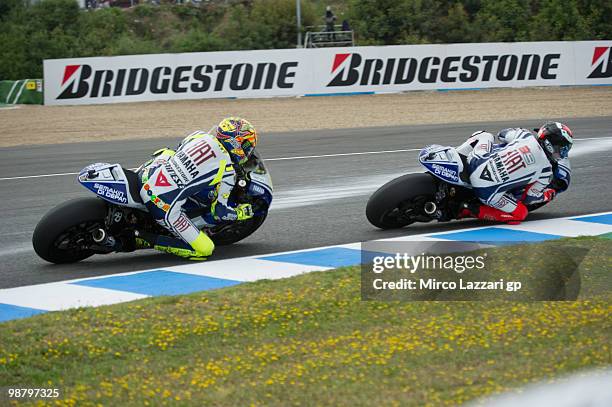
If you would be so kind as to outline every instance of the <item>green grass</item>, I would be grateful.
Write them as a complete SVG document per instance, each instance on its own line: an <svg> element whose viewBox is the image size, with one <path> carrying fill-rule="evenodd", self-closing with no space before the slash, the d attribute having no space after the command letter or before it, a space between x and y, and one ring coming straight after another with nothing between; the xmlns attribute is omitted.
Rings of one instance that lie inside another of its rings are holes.
<svg viewBox="0 0 612 407"><path fill-rule="evenodd" d="M582 289L579 301L563 302L372 302L360 300L360 273L357 267L308 274L282 280L258 282L185 296L153 298L124 304L51 313L0 324L0 386L63 387L66 405L227 405L454 405L485 395L578 370L610 366L610 336L612 240L595 238L571 239L571 245L591 248L581 265ZM522 249L510 247L497 250L520 256Z"/></svg>

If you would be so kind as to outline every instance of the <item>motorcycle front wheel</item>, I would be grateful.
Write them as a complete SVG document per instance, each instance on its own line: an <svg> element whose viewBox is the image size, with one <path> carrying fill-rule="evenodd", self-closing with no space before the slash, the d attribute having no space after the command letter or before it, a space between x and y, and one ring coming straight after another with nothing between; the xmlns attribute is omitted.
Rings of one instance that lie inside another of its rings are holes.
<svg viewBox="0 0 612 407"><path fill-rule="evenodd" d="M263 223L266 219L267 213L265 215L257 216L247 220L236 222L221 228L218 232L214 233L210 236L214 243L219 246L229 245L242 240L254 233Z"/></svg>

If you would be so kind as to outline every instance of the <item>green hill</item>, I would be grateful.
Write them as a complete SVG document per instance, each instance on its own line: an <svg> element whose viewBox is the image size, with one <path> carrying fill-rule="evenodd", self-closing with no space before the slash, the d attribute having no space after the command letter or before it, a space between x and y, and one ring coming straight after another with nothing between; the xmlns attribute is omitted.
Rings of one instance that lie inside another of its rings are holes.
<svg viewBox="0 0 612 407"><path fill-rule="evenodd" d="M199 6L163 4L159 7L145 4L128 9L112 8L89 11L79 10L76 0L45 0L32 6L26 6L25 0L1 0L0 6L0 79L41 78L42 59L172 52L188 52L251 49L294 48L297 39L295 0L217 0L202 2ZM324 24L325 6L330 3L338 18L337 23L347 18L354 31L358 45L429 43L612 39L612 3L593 0L365 0L336 1L302 0L302 27Z"/></svg>

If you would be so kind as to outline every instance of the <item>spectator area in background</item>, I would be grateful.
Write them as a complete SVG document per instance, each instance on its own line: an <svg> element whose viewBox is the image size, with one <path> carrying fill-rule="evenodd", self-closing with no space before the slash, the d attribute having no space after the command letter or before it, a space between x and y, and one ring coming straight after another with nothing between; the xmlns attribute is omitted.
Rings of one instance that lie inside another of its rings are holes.
<svg viewBox="0 0 612 407"><path fill-rule="evenodd" d="M150 3L127 7L111 7L88 11L79 8L78 0L1 0L0 5L0 36L3 45L0 51L0 79L42 78L42 60L49 59L120 55L195 52L232 50L295 48L297 43L296 0L259 0L255 1L213 0L176 5L167 0L160 0L161 8ZM524 2L510 0L452 1L434 0L417 2L404 0L390 2L381 0L327 1L301 0L301 24L303 37L309 26L324 25L325 6L329 5L336 16L336 33L342 28L341 23L346 19L355 34L355 44L360 46L437 43L469 43L486 42L595 40L612 38L612 2L590 0L577 2L559 0Z"/></svg>

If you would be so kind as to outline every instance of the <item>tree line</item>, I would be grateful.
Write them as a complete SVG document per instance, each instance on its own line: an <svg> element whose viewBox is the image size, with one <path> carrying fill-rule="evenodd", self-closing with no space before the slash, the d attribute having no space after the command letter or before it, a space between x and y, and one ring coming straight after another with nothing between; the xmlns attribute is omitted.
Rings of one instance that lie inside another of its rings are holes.
<svg viewBox="0 0 612 407"><path fill-rule="evenodd" d="M75 0L45 0L30 7L25 0L0 0L0 79L42 78L42 59L160 53L254 49L295 48L297 35L295 0L209 1L198 6L163 4L159 6L144 4L127 9L108 8L91 11L80 10ZM354 30L358 45L488 42L612 39L612 3L595 0L350 0L331 2L340 20L347 19ZM302 26L322 24L326 2L318 0L302 0Z"/></svg>

